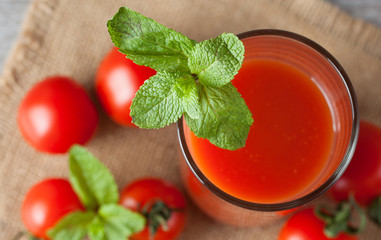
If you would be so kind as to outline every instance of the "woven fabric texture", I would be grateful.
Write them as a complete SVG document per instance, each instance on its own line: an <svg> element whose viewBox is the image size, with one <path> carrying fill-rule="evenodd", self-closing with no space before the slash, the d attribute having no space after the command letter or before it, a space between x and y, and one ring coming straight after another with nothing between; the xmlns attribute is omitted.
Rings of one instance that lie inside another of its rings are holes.
<svg viewBox="0 0 381 240"><path fill-rule="evenodd" d="M114 175L120 188L135 178L146 176L154 176L166 178L174 183L182 189L178 168L178 146L176 129L174 125L158 130L144 130L125 128L117 125L110 120L101 109L94 92L94 81L96 70L102 58L111 48L112 44L107 32L106 23L117 11L120 6L127 6L145 15L198 41L214 37L223 32L238 33L259 28L276 28L296 32L312 39L324 47L336 57L346 70L356 90L362 118L381 126L381 30L374 26L352 18L335 7L321 0L258 0L254 1L238 0L160 0L115 0L103 1L83 0L79 1L59 0L34 0L31 4L23 25L21 34L12 51L0 76L0 185L2 189L0 196L0 239L10 239L24 228L21 221L20 208L23 197L31 186L45 178L54 176L68 177L67 155L51 155L38 152L32 148L23 140L17 126L17 109L23 96L35 83L48 76L60 74L72 77L84 86L97 105L101 120L95 136L86 146L96 156L106 164ZM202 213L189 201L189 217L186 228L180 239L224 240L229 239L241 240L252 239L275 239L283 222L278 222L270 226L240 229L215 222ZM366 231L362 235L362 239L380 239L381 233L374 224L368 224Z"/></svg>

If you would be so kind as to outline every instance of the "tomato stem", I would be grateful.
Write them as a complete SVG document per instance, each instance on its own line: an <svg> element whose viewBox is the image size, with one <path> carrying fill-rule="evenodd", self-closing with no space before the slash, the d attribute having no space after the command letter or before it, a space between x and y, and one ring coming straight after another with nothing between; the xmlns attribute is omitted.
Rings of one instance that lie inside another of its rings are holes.
<svg viewBox="0 0 381 240"><path fill-rule="evenodd" d="M178 209L172 208L167 205L162 201L158 199L156 199L152 201L148 201L143 207L141 211L142 214L146 217L147 221L147 223L150 235L150 239L153 239L159 228L160 226L164 232L168 230L168 226L167 222L170 218L172 213L175 211L179 211L182 209Z"/></svg>
<svg viewBox="0 0 381 240"><path fill-rule="evenodd" d="M315 210L315 214L321 219L325 222L324 232L326 236L330 238L334 238L342 232L353 235L359 234L365 228L366 222L366 216L364 211L356 202L352 196L351 196L348 201L344 201L340 203L336 209L330 208L320 205ZM358 226L355 227L351 222L355 211L359 217Z"/></svg>

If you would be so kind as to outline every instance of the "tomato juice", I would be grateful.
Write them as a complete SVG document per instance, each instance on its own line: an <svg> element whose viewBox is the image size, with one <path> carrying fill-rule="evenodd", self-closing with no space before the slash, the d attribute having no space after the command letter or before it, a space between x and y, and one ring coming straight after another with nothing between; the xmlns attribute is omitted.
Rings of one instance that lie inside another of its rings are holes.
<svg viewBox="0 0 381 240"><path fill-rule="evenodd" d="M356 97L353 88L347 75L336 59L323 48L314 42L300 35L281 30L266 29L247 32L238 35L245 47L244 63L232 82L245 100L253 115L254 122L251 127L245 147L234 151L217 148L207 140L198 138L189 130L184 120L178 121L178 134L182 152L180 164L181 174L185 185L192 199L206 214L223 223L240 226L254 226L267 224L283 216L292 209L308 203L328 190L343 173L352 158L357 141L359 120Z"/></svg>
<svg viewBox="0 0 381 240"><path fill-rule="evenodd" d="M331 112L326 99L318 87L306 74L291 66L281 62L265 59L246 60L233 82L245 100L253 114L254 122L251 128L245 147L234 151L227 150L216 147L207 140L198 138L187 128L185 134L189 149L196 163L205 176L219 188L230 195L249 202L266 203L274 203L287 201L310 191L316 180L326 165L333 147L333 126Z"/></svg>

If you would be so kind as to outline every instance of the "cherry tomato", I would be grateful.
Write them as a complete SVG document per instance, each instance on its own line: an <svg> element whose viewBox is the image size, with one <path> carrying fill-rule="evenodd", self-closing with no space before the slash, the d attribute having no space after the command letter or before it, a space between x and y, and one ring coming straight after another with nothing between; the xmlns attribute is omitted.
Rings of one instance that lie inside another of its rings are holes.
<svg viewBox="0 0 381 240"><path fill-rule="evenodd" d="M22 134L29 143L39 151L51 153L65 153L74 143L83 144L87 142L93 135L98 123L98 116L94 105L83 88L73 80L66 77L57 76L50 77L36 84L26 95L22 101L18 113L18 124Z"/></svg>
<svg viewBox="0 0 381 240"><path fill-rule="evenodd" d="M291 214L296 211L300 209L300 207L297 207L295 208L290 209L286 210L278 211L275 213L281 216L286 216Z"/></svg>
<svg viewBox="0 0 381 240"><path fill-rule="evenodd" d="M73 211L84 209L81 204L77 196L73 190L69 182L65 179L61 179L47 179L31 187L31 188L26 195L22 205L21 214L22 212L22 219L26 227L34 236L39 238L48 239L47 234L47 230L52 227L53 227L56 222L65 215Z"/></svg>
<svg viewBox="0 0 381 240"><path fill-rule="evenodd" d="M130 111L130 107L135 94L146 79L156 74L156 71L148 67L137 65L114 47L105 57L99 67L96 76L96 91L99 99L103 107L109 116L116 122L125 126L136 126L131 122Z"/></svg>
<svg viewBox="0 0 381 240"><path fill-rule="evenodd" d="M184 197L180 191L175 186L168 182L161 179L151 178L146 178L144 179L136 180L124 188L121 194L120 203L123 206L132 210L141 212L147 219L147 225L144 230L131 236L130 240L168 240L175 239L179 236L183 229L185 224L186 216L185 212L186 202ZM167 221L161 225L157 220L163 218Z"/></svg>
<svg viewBox="0 0 381 240"><path fill-rule="evenodd" d="M373 124L364 121L360 121L360 129L358 143L353 157L347 169L343 175L334 185L330 190L329 193L335 200L340 201L347 200L349 195L353 194L358 203L365 206L370 204L372 200L381 194L381 129Z"/></svg>
<svg viewBox="0 0 381 240"><path fill-rule="evenodd" d="M277 240L339 240L355 240L359 238L354 235L349 235L341 233L337 237L333 238L329 238L325 236L323 230L324 226L324 222L315 216L313 208L307 208L296 213L290 217L282 228Z"/></svg>

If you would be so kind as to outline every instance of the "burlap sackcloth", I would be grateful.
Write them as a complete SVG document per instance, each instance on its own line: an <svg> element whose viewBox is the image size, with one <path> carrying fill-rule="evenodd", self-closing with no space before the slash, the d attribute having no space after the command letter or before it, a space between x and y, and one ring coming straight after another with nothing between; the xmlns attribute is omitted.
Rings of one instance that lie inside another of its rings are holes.
<svg viewBox="0 0 381 240"><path fill-rule="evenodd" d="M22 32L9 57L0 80L0 189L0 240L9 240L19 231L24 229L20 215L20 207L24 195L31 186L44 178L53 176L68 177L67 155L50 155L37 152L23 140L17 126L16 118L18 106L25 93L34 84L46 76L60 74L72 77L85 86L96 103L101 117L99 128L95 136L87 145L88 149L106 164L115 176L120 188L133 179L144 176L154 176L166 178L182 188L178 168L178 145L175 124L160 130L143 130L126 128L116 125L107 117L99 106L94 93L94 78L97 67L103 57L112 45L105 24L116 12L119 7L125 5L145 15L198 41L214 37L223 32L237 33L260 28L278 28L297 32L316 41L337 57L348 73L356 90L362 117L381 126L381 30L371 25L352 18L324 1L318 0L252 0L194 0L190 1L170 0L129 0L125 1L111 0L105 1L83 0L78 1L62 0L35 0L31 4L22 28ZM282 221L270 226L242 229L223 225L212 220L201 212L189 201L189 219L185 230L180 239L222 240L227 239L258 239L262 240L275 239L281 227ZM366 231L362 235L362 239L381 239L381 232L374 224L368 224Z"/></svg>

